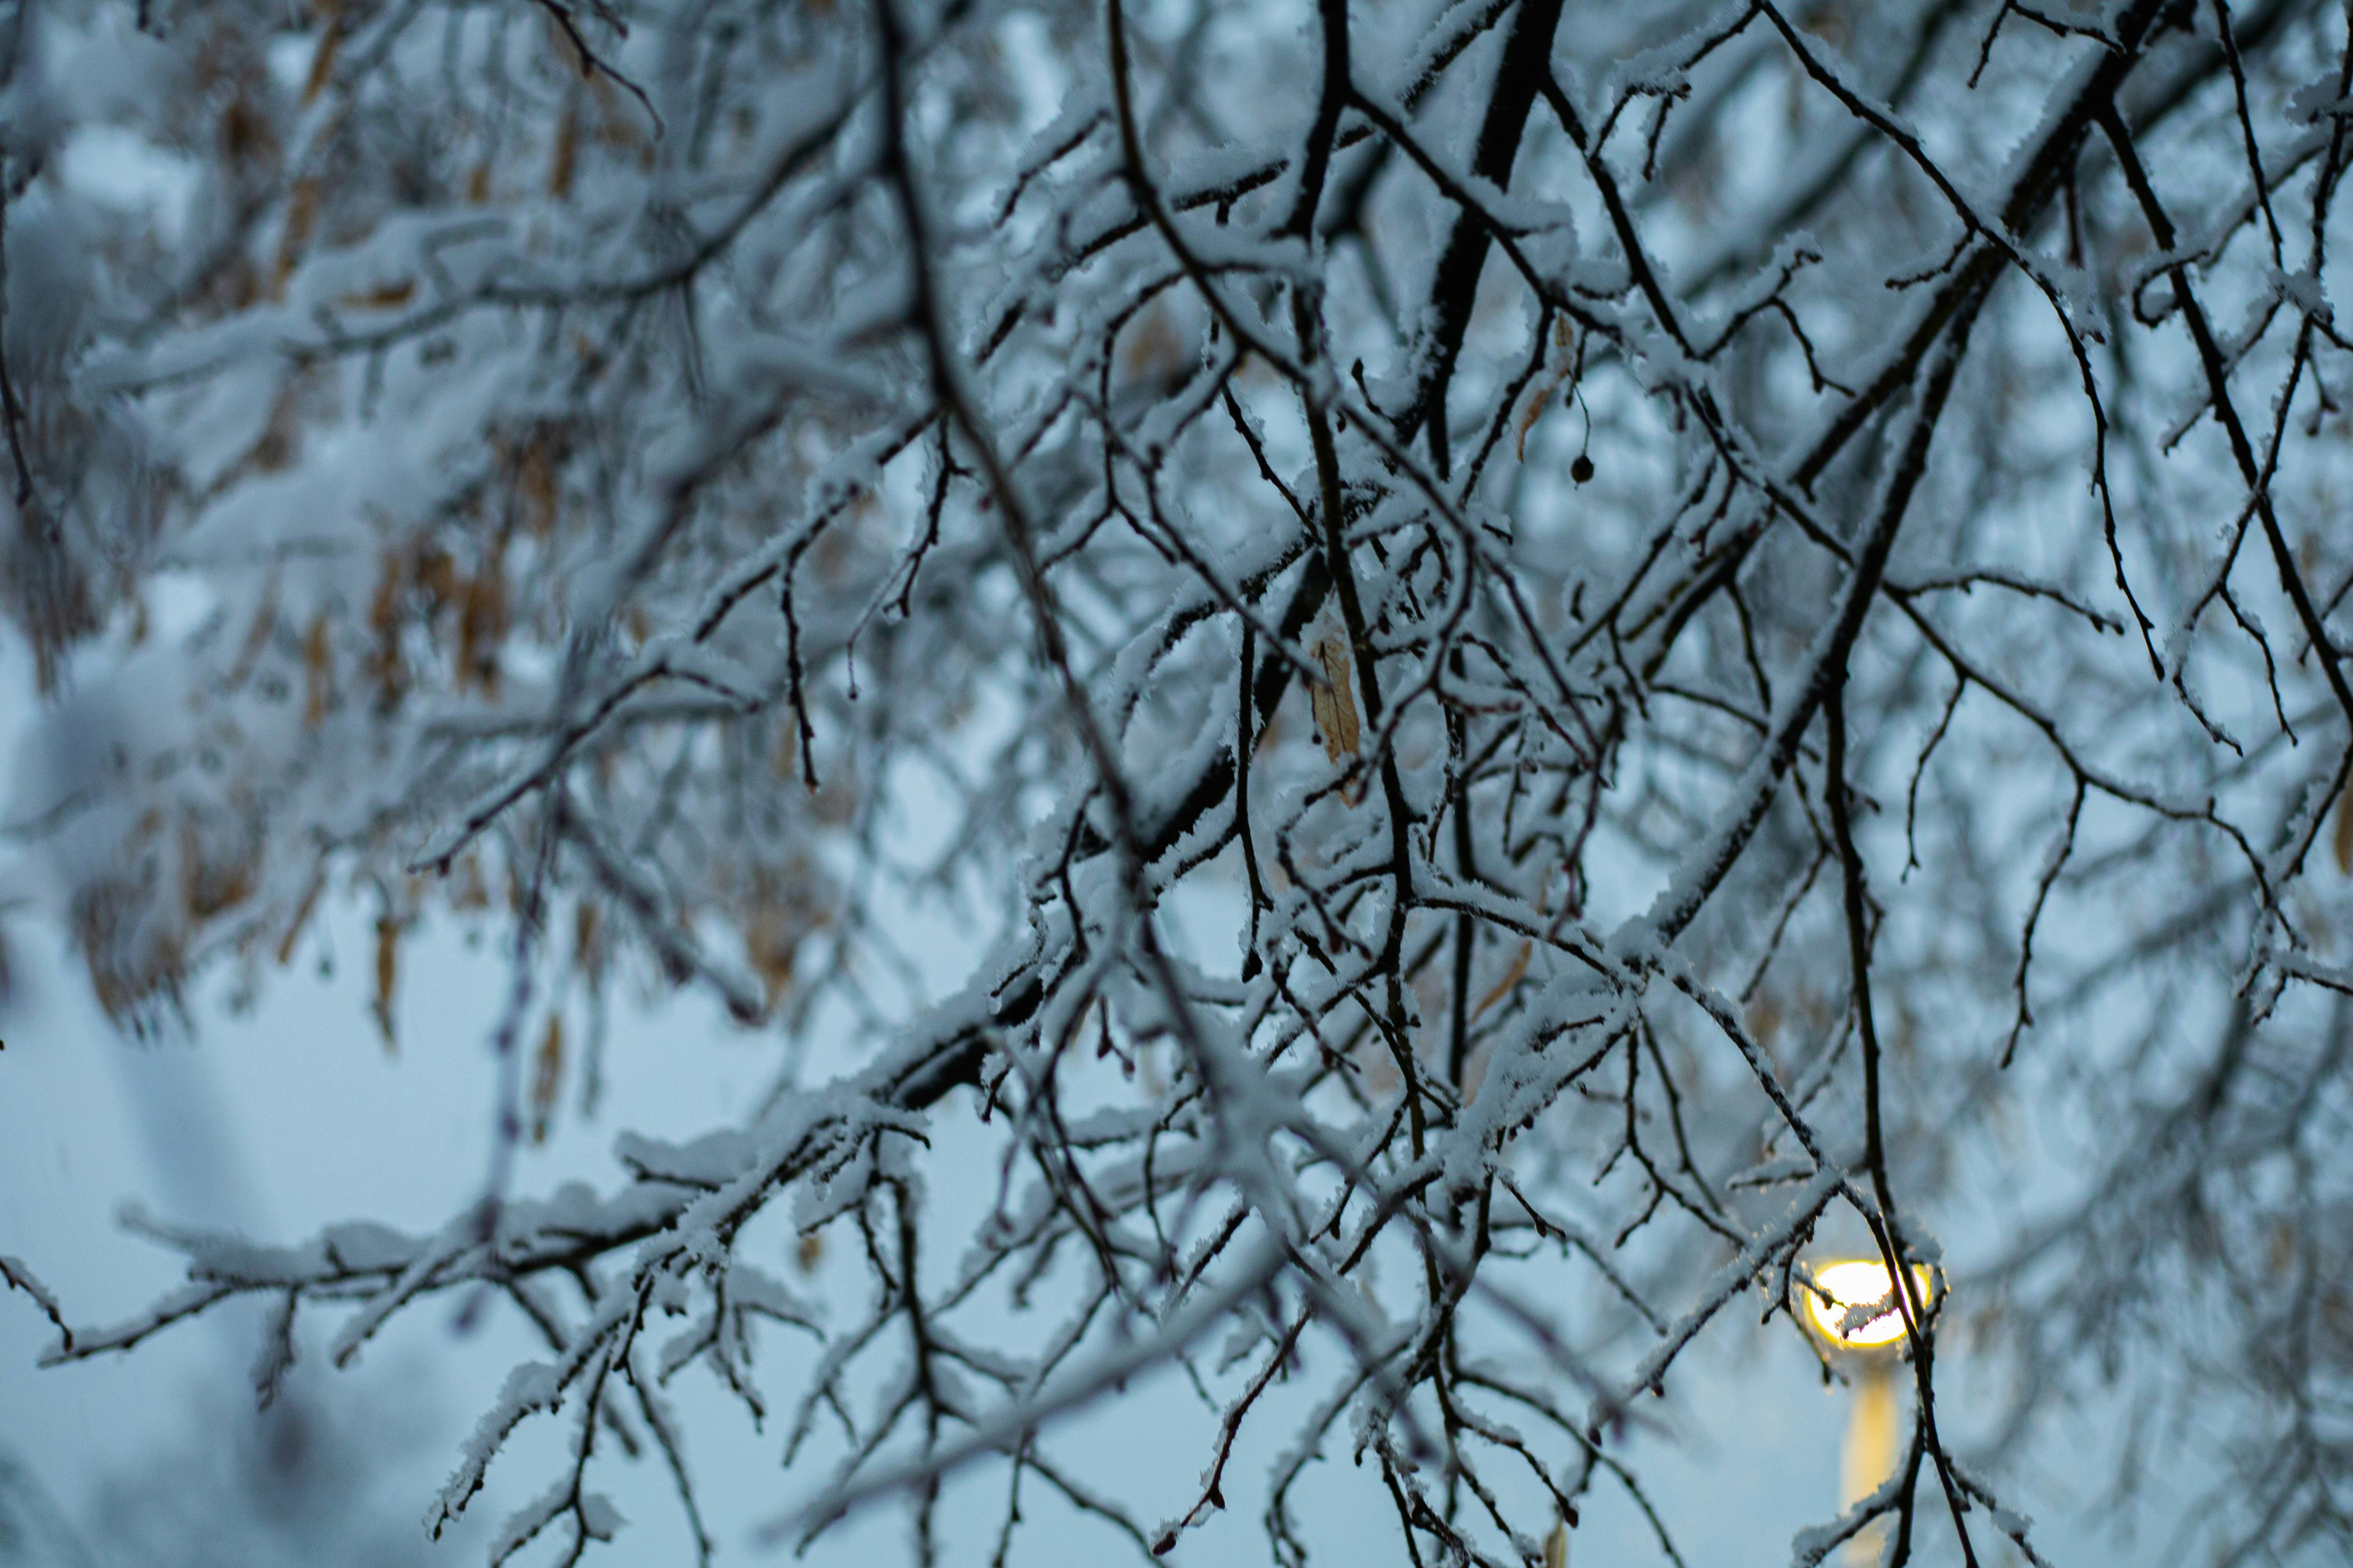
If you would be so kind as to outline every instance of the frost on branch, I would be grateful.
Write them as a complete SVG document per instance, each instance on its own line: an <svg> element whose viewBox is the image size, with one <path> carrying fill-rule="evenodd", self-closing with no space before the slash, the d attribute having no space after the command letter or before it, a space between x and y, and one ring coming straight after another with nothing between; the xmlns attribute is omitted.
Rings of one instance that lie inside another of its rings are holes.
<svg viewBox="0 0 2353 1568"><path fill-rule="evenodd" d="M1295 1483L1344 1459L1419 1562L1548 1561L1597 1485L1662 1521L1628 1437L1746 1304L1794 1333L1826 1235L1946 1277L1903 1310L1914 1431L1895 1479L1792 1548L1807 1563L1868 1527L2037 1551L1999 1484L2009 1448L1940 1419L1940 1348L1961 1324L2016 1376L2007 1434L2116 1368L2147 1413L2194 1408L2221 1437L2211 1545L2244 1555L2343 1550L2353 1172L2344 1151L2353 731L2337 217L2353 95L2343 16L2312 0L2079 5L1441 0L975 5L899 0L142 5L19 5L0 26L0 583L49 699L10 807L10 889L68 929L109 1012L153 1026L208 963L251 989L307 952L320 910L354 903L374 921L373 1012L389 1047L423 921L496 931L512 981L494 1016L496 1163L480 1198L419 1237L355 1218L290 1247L142 1226L188 1259L186 1285L115 1328L79 1331L13 1259L0 1271L62 1331L52 1360L113 1352L238 1296L267 1302L266 1399L312 1324L336 1363L432 1297L515 1311L546 1349L491 1403L429 1523L463 1510L526 1425L565 1432L566 1462L497 1542L580 1558L621 1528L590 1473L635 1455L664 1468L700 1552L712 1547L670 1384L707 1373L782 1446L793 1493L770 1533L803 1544L867 1506L904 1506L925 1560L949 1472L1003 1480L1002 1554L1046 1494L1155 1554L1250 1492L1278 1562L1314 1554ZM613 995L695 986L778 1045L776 1091L689 1142L620 1131L607 1184L533 1193L514 1146L599 1106L601 1024ZM1199 1477L1152 1498L1098 1489L1061 1423L1168 1369L1203 1403ZM761 1220L865 1271L846 1314L765 1267ZM920 913L988 952L968 975L926 944ZM2010 1140L2037 1113L2074 1143L2029 1157Z"/></svg>

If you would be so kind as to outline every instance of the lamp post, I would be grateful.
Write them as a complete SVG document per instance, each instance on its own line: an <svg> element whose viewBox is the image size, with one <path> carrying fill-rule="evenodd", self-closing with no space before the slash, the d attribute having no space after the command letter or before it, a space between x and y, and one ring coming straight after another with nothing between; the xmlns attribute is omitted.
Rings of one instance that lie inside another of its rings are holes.
<svg viewBox="0 0 2353 1568"><path fill-rule="evenodd" d="M1899 1404L1895 1371L1905 1339L1905 1321L1894 1300L1892 1277L1882 1260L1873 1258L1835 1261L1816 1266L1805 1299L1810 1327L1853 1376L1855 1393L1841 1451L1840 1507L1842 1513L1879 1489L1894 1473L1898 1452ZM1878 1560L1883 1520L1849 1539L1844 1554L1848 1563L1861 1568ZM1933 1283L1928 1270L1915 1265L1913 1300L1926 1305Z"/></svg>

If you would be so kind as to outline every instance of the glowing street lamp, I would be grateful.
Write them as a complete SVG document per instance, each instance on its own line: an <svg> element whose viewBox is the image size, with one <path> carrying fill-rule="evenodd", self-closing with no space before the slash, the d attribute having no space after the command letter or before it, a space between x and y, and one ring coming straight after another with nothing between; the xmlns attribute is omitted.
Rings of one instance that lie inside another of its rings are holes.
<svg viewBox="0 0 2353 1568"><path fill-rule="evenodd" d="M1865 1352L1889 1349L1905 1339L1904 1315L1893 1298L1890 1274L1882 1260L1874 1258L1845 1260L1819 1266L1812 1270L1814 1289L1804 1292L1810 1318L1816 1331L1835 1352ZM1914 1300L1924 1305L1928 1300L1932 1279L1927 1269L1914 1266ZM1875 1306L1884 1309L1873 1315L1868 1310Z"/></svg>
<svg viewBox="0 0 2353 1568"><path fill-rule="evenodd" d="M1898 1404L1894 1369L1906 1332L1904 1312L1894 1299L1891 1273L1878 1258L1843 1260L1817 1266L1812 1271L1812 1287L1804 1292L1809 1324L1830 1350L1855 1370L1856 1393L1841 1452L1840 1508L1842 1513L1879 1489L1894 1473L1898 1452ZM1848 1541L1846 1559L1856 1565L1876 1562L1881 1529L1876 1524ZM1912 1301L1924 1308L1931 1297L1931 1272L1915 1265Z"/></svg>

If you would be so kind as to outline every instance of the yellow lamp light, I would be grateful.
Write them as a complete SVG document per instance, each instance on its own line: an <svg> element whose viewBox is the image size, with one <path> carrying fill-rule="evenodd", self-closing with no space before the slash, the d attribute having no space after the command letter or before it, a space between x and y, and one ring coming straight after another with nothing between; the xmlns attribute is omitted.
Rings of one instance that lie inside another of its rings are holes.
<svg viewBox="0 0 2353 1568"><path fill-rule="evenodd" d="M1812 1272L1814 1288L1804 1291L1809 1318L1816 1332L1833 1349L1849 1352L1882 1351L1901 1342L1906 1336L1904 1313L1893 1297L1891 1274L1879 1259L1852 1259L1818 1266ZM1913 1301L1925 1306L1929 1298L1931 1278L1928 1269L1915 1265ZM1866 1315L1873 1307L1884 1308L1874 1315Z"/></svg>

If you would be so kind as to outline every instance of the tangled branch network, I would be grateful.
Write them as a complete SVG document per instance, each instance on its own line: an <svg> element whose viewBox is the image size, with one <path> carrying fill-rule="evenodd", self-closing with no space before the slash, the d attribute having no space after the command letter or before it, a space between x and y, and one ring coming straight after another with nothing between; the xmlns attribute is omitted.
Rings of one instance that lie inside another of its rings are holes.
<svg viewBox="0 0 2353 1568"><path fill-rule="evenodd" d="M110 1011L153 1027L207 963L257 985L338 900L375 911L376 1018L388 1038L403 944L429 915L505 933L496 1163L478 1201L421 1237L353 1221L290 1248L169 1231L188 1283L118 1327L79 1329L16 1263L68 1360L112 1354L239 1297L268 1303L267 1398L316 1317L339 1363L432 1298L512 1307L545 1341L483 1415L428 1523L457 1517L519 1430L566 1433L558 1473L494 1543L576 1560L621 1526L595 1481L627 1449L665 1458L703 1554L713 1549L669 1387L705 1373L786 1433L777 1539L804 1545L874 1505L907 1509L923 1561L949 1477L1002 1480L1001 1562L1041 1496L1164 1554L1219 1511L1245 1453L1276 1562L1312 1556L1295 1489L1318 1461L1356 1478L1413 1563L1545 1562L1598 1486L1651 1506L1631 1442L1709 1333L1800 1316L1818 1232L1845 1225L1903 1280L1912 1425L1894 1481L1796 1545L1811 1563L1883 1517L1886 1553L2040 1554L1996 1489L2004 1447L2087 1380L2155 1365L2137 1398L2217 1421L2215 1545L2260 1561L2353 1545L2353 1185L2348 1086L2349 456L2335 293L2350 98L2346 14L2313 0L1601 2L1598 0L314 0L311 5L18 0L0 24L7 606L51 691L9 875L66 922ZM619 975L706 990L780 1044L776 1088L739 1122L682 1144L623 1134L617 1185L525 1196L515 1156L575 1086L595 1110L605 994ZM1091 1483L1060 1439L1157 1373L1208 1403L1202 1478L1163 1520ZM757 1264L789 1232L845 1237L871 1289L846 1321ZM1966 1331L2016 1390L1990 1438L1940 1426L1939 1343ZM1989 1219L2020 1114L2054 1109L2080 1142ZM969 974L904 941L911 910L952 909L987 942ZM941 1233L942 1183L985 1193L982 1224ZM942 1168L944 1122L990 1141L987 1168Z"/></svg>

